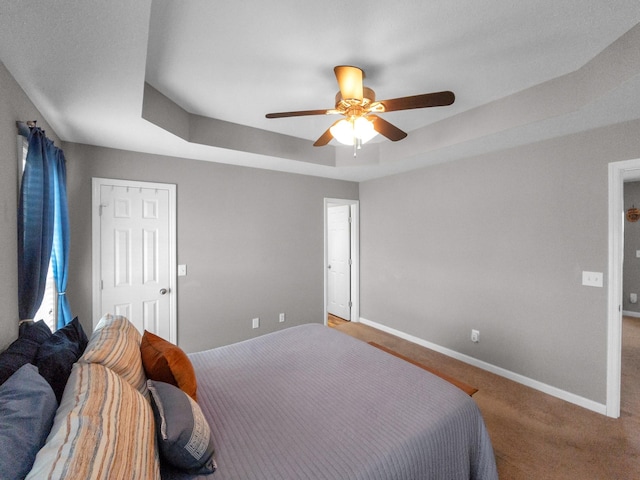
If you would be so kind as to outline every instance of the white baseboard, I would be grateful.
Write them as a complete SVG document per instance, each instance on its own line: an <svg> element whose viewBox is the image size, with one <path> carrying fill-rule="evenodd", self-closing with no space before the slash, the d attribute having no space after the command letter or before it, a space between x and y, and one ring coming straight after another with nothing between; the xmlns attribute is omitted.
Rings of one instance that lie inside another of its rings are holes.
<svg viewBox="0 0 640 480"><path fill-rule="evenodd" d="M587 409L601 414L606 416L606 405L594 401L572 393L530 378L483 361L427 341L406 333L360 317L359 321L364 324L388 333L403 339L438 352L461 361L468 364L490 372L526 386Z"/></svg>
<svg viewBox="0 0 640 480"><path fill-rule="evenodd" d="M623 316L628 316L638 318L640 318L640 312L626 311L624 311L622 312Z"/></svg>

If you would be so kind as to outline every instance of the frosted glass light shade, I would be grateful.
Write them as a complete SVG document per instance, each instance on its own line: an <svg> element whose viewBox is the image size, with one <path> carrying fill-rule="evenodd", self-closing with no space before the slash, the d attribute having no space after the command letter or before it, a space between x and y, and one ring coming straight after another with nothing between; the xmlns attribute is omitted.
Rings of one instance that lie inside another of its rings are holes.
<svg viewBox="0 0 640 480"><path fill-rule="evenodd" d="M340 143L351 146L355 144L357 139L359 139L361 143L365 143L377 135L372 122L364 117L358 117L353 120L343 119L330 128L330 131L333 137Z"/></svg>

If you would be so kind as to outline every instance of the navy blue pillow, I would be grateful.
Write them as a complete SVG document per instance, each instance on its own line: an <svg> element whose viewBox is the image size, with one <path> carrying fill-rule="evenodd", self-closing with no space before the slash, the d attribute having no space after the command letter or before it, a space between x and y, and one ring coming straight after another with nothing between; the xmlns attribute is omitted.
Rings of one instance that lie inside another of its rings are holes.
<svg viewBox="0 0 640 480"><path fill-rule="evenodd" d="M23 365L33 362L37 353L39 347L45 340L51 336L51 331L44 321L41 320L28 327L21 326L20 330L21 334L19 338L12 343L7 349L0 354L0 385L2 384Z"/></svg>
<svg viewBox="0 0 640 480"><path fill-rule="evenodd" d="M40 373L51 386L55 394L57 400L60 402L62 395L73 365L83 353L87 345L88 341L87 337L77 317L76 316L69 324L53 333L49 338L42 343L38 349L35 359L33 363L37 366Z"/></svg>
<svg viewBox="0 0 640 480"><path fill-rule="evenodd" d="M19 337L28 339L33 340L40 344L49 337L50 337L52 333L49 327L44 320L40 320L36 322L24 322L20 324L19 329Z"/></svg>
<svg viewBox="0 0 640 480"><path fill-rule="evenodd" d="M4 384L0 385L0 443L2 450L0 457L0 478L4 479L15 478L24 478L31 469L37 453L44 444L52 426L57 407L57 403L53 391L47 382L39 375L36 367L30 364L26 364L18 369Z"/></svg>

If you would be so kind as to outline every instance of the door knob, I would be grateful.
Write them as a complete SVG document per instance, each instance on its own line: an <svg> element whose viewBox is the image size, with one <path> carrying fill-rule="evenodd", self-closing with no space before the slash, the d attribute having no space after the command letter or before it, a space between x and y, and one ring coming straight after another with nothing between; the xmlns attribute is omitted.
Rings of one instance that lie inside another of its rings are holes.
<svg viewBox="0 0 640 480"><path fill-rule="evenodd" d="M163 296L167 294L169 290L165 288L161 288L159 292L161 296L162 294Z"/></svg>

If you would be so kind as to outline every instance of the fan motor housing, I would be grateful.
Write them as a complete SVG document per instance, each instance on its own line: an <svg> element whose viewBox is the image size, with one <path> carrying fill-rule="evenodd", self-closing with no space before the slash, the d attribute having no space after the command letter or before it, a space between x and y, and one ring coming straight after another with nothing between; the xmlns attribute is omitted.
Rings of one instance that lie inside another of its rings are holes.
<svg viewBox="0 0 640 480"><path fill-rule="evenodd" d="M335 109L341 113L348 116L360 116L369 111L375 102L375 93L371 88L363 86L363 96L362 100L358 99L344 99L340 91L336 95ZM379 108L375 108L376 111L383 111Z"/></svg>
<svg viewBox="0 0 640 480"><path fill-rule="evenodd" d="M354 104L358 104L362 106L375 102L375 92L371 88L363 86L363 100L353 99L343 99L342 95L340 91L338 91L335 97L335 103L336 109L342 103Z"/></svg>

